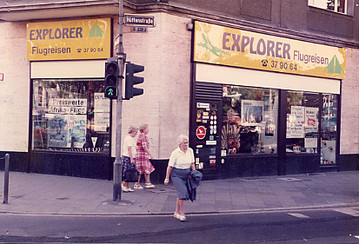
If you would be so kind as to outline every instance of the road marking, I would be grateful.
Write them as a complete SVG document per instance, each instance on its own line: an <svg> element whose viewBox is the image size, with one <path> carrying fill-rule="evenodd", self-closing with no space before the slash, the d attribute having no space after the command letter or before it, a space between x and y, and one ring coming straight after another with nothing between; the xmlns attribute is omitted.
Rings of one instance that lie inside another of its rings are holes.
<svg viewBox="0 0 359 244"><path fill-rule="evenodd" d="M278 180L289 181L287 182L296 181L303 181L301 179L289 177L285 177L283 178L277 178Z"/></svg>
<svg viewBox="0 0 359 244"><path fill-rule="evenodd" d="M308 216L303 214L297 213L288 213L289 215L299 218L311 218Z"/></svg>
<svg viewBox="0 0 359 244"><path fill-rule="evenodd" d="M352 208L338 208L340 209L335 209L333 210L344 214L350 215L355 217L359 217L359 211Z"/></svg>

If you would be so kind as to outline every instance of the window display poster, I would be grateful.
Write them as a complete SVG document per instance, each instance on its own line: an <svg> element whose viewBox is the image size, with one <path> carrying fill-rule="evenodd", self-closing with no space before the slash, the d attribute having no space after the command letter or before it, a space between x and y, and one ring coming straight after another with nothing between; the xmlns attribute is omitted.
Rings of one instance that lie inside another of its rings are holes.
<svg viewBox="0 0 359 244"><path fill-rule="evenodd" d="M101 113L109 113L110 111L110 99L109 99L105 97L103 92L99 92L101 93L94 93L94 112Z"/></svg>
<svg viewBox="0 0 359 244"><path fill-rule="evenodd" d="M317 148L317 144L318 140L317 138L305 138L304 141L304 147L309 148Z"/></svg>
<svg viewBox="0 0 359 244"><path fill-rule="evenodd" d="M68 122L68 133L69 135L67 143L67 147L76 148L82 148L86 140L86 126L87 116L85 115L67 115L66 118Z"/></svg>
<svg viewBox="0 0 359 244"><path fill-rule="evenodd" d="M67 147L67 143L68 137L67 129L64 128L67 127L67 120L66 120L64 115L60 115L46 114L46 117L48 117L48 148L54 147L58 148L59 147L63 148Z"/></svg>
<svg viewBox="0 0 359 244"><path fill-rule="evenodd" d="M110 115L109 113L95 113L94 116L94 130L100 132L106 132L109 127Z"/></svg>
<svg viewBox="0 0 359 244"><path fill-rule="evenodd" d="M318 132L318 116L319 108L311 107L306 107L305 110L305 132L308 133L314 132Z"/></svg>
<svg viewBox="0 0 359 244"><path fill-rule="evenodd" d="M80 99L74 98L76 99L68 98L53 98L49 100L49 102L48 113L57 114L87 114L87 99Z"/></svg>
<svg viewBox="0 0 359 244"><path fill-rule="evenodd" d="M63 115L45 114L48 119L48 147L61 148L81 148L85 142L86 136L86 122L87 118L86 115Z"/></svg>
<svg viewBox="0 0 359 244"><path fill-rule="evenodd" d="M94 130L96 131L100 131L104 132L108 130L106 129L109 128L110 114L110 99L106 98L103 93L94 93Z"/></svg>
<svg viewBox="0 0 359 244"><path fill-rule="evenodd" d="M263 118L264 105L263 101L247 100L242 100L241 107L241 117L242 125L251 126L255 126L262 122Z"/></svg>
<svg viewBox="0 0 359 244"><path fill-rule="evenodd" d="M287 126L286 137L289 138L304 138L304 134L305 114L305 107L301 106L291 106L291 113L287 115Z"/></svg>

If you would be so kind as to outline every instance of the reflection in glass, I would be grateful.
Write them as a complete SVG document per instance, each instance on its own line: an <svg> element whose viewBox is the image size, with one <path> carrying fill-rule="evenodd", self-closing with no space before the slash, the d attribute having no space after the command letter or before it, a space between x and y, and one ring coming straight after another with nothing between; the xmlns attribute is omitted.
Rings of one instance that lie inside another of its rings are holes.
<svg viewBox="0 0 359 244"><path fill-rule="evenodd" d="M347 13L347 0L308 0L309 7L310 6L311 6L329 10L336 12L345 13Z"/></svg>
<svg viewBox="0 0 359 244"><path fill-rule="evenodd" d="M287 117L286 140L286 152L303 153L317 153L318 136L319 126L318 115L319 117L319 94L306 93L302 92L288 92L287 101L288 106L287 109Z"/></svg>
<svg viewBox="0 0 359 244"><path fill-rule="evenodd" d="M221 143L222 155L227 155L245 153L256 153L269 154L277 152L277 128L278 106L278 91L273 89L253 88L246 88L238 86L223 85L223 121L221 137Z"/></svg>
<svg viewBox="0 0 359 244"><path fill-rule="evenodd" d="M323 95L323 106L322 121L321 128L322 132L321 145L322 149L321 154L321 165L332 164L336 164L336 149L337 127L337 117L338 95Z"/></svg>
<svg viewBox="0 0 359 244"><path fill-rule="evenodd" d="M32 148L38 150L76 151L77 152L106 152L105 144L108 148L109 134L109 119L110 99L104 98L103 91L103 84L102 80L50 80L41 79L37 80L33 80L33 98L32 121L33 125Z"/></svg>

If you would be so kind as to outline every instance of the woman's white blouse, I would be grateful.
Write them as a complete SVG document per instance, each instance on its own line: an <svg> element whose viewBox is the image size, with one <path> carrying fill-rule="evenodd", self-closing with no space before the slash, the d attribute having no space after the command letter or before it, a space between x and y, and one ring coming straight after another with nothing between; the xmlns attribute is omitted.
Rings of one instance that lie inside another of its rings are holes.
<svg viewBox="0 0 359 244"><path fill-rule="evenodd" d="M135 157L136 153L136 142L135 137L130 136L132 135L127 135L124 140L122 152L122 155L125 156L129 157L130 156L128 152L128 147L131 146L132 156Z"/></svg>
<svg viewBox="0 0 359 244"><path fill-rule="evenodd" d="M191 163L193 163L195 162L194 157L193 150L190 148L189 147L186 153L184 152L178 147L178 148L174 150L171 154L168 165L175 168L182 169L188 169L191 167Z"/></svg>

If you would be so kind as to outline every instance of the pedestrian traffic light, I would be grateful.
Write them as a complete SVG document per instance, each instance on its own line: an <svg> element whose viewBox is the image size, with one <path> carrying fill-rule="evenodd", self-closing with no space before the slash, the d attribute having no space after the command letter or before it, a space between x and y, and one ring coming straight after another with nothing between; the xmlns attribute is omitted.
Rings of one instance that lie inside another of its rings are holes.
<svg viewBox="0 0 359 244"><path fill-rule="evenodd" d="M135 96L142 95L145 91L141 88L135 88L134 85L139 84L144 82L144 78L135 76L134 74L144 71L144 66L138 65L129 62L127 63L126 64L126 72L125 91L125 95L124 99L128 100Z"/></svg>
<svg viewBox="0 0 359 244"><path fill-rule="evenodd" d="M105 64L105 91L104 93L105 97L112 99L116 99L117 97L117 85L119 77L119 67L117 57L110 57L112 58L108 58L106 63Z"/></svg>

